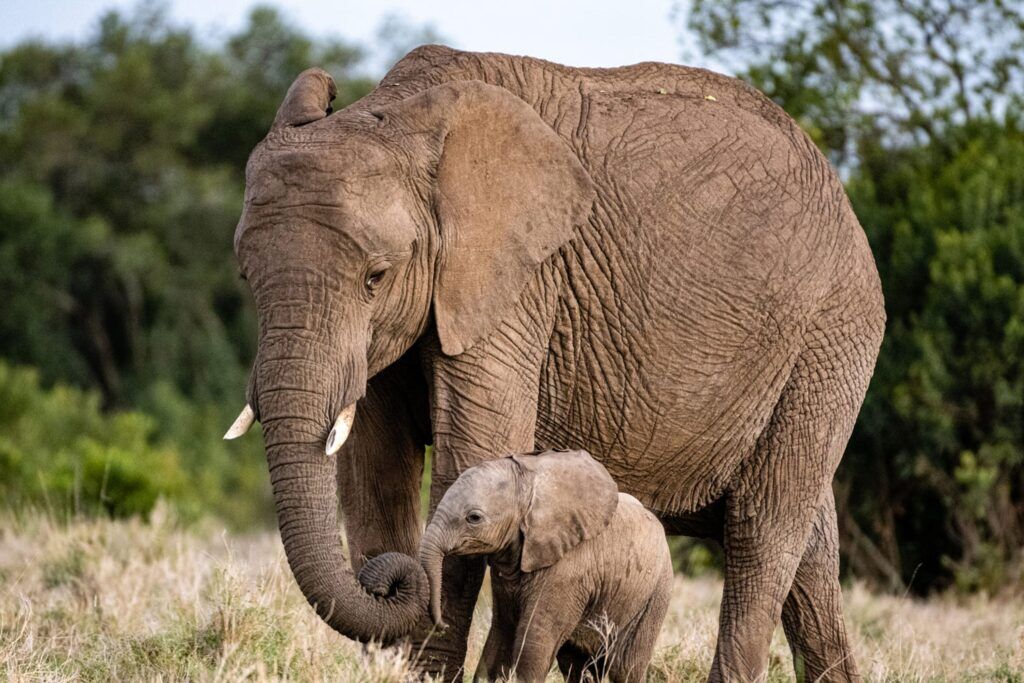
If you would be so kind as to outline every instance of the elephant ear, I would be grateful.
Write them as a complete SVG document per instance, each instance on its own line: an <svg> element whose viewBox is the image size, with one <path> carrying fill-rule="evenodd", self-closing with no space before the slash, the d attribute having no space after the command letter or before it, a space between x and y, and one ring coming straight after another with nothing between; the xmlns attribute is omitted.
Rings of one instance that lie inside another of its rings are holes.
<svg viewBox="0 0 1024 683"><path fill-rule="evenodd" d="M304 125L324 118L332 112L331 103L335 98L337 93L336 83L331 75L322 69L314 67L304 71L294 80L277 112L271 130Z"/></svg>
<svg viewBox="0 0 1024 683"><path fill-rule="evenodd" d="M618 491L615 483L605 468L584 451L550 451L536 455L517 455L512 457L530 476L532 484L525 487L526 509L521 526L523 543L520 567L523 572L531 572L553 565L567 552L582 542L601 533L611 520L618 505Z"/></svg>
<svg viewBox="0 0 1024 683"><path fill-rule="evenodd" d="M595 196L593 183L574 152L539 116L533 108L507 90L478 81L462 81L435 86L399 104L412 111L414 119L439 131L441 144L434 191L435 209L442 235L433 305L442 351L449 356L462 353L491 332L510 313L532 275L543 262L573 235L574 228L586 222Z"/></svg>

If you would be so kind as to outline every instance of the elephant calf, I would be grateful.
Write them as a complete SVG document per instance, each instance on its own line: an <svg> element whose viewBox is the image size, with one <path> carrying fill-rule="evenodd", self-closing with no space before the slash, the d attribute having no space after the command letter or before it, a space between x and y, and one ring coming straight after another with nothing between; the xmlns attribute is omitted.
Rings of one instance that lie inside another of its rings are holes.
<svg viewBox="0 0 1024 683"><path fill-rule="evenodd" d="M620 492L604 467L584 451L550 451L539 454L515 455L468 468L446 492L423 535L419 559L429 579L431 617L442 625L441 602L442 561L446 555L487 555L491 570L494 616L476 679L507 677L514 671L519 681L543 680L557 656L559 667L568 680L581 680L588 672L599 681L605 674L615 681L642 681L667 609L672 583L672 567L663 527L634 497Z"/></svg>

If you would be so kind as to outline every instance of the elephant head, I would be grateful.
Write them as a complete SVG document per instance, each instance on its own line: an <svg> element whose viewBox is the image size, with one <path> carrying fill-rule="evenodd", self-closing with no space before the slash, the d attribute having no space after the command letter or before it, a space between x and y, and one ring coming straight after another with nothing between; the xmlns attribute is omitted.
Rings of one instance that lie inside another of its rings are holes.
<svg viewBox="0 0 1024 683"><path fill-rule="evenodd" d="M420 562L429 580L431 617L437 625L442 623L440 595L444 556L492 554L511 548L519 552L519 570L528 573L553 565L567 552L582 542L599 534L610 522L618 505L618 491L614 481L603 466L584 451L551 451L541 454L516 455L478 465L465 471L447 491L438 505L421 541Z"/></svg>
<svg viewBox="0 0 1024 683"><path fill-rule="evenodd" d="M253 294L259 317L259 345L247 392L247 406L225 437L241 435L255 419L262 424L280 531L289 563L302 591L321 616L340 633L359 640L406 635L425 611L426 596L405 595L423 585L410 574L421 571L412 557L402 565L408 580L399 581L393 568L386 573L396 594L370 596L353 576L342 556L337 515L336 457L349 432L369 378L401 357L425 333L435 328L443 354L460 354L491 332L511 309L533 272L585 221L593 200L592 184L575 155L526 103L505 90L476 81L446 83L376 108L365 103L331 114L335 85L328 73L313 68L300 75L288 91L269 134L254 150L247 166L243 212L235 234L235 253Z"/></svg>

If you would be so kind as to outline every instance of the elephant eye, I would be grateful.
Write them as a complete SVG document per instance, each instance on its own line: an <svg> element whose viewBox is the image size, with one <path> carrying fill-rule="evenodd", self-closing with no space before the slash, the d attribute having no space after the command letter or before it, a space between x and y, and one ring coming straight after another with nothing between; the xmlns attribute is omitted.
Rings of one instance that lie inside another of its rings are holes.
<svg viewBox="0 0 1024 683"><path fill-rule="evenodd" d="M483 516L480 512L476 511L472 511L467 514L466 519L467 523L475 525L481 523L483 520Z"/></svg>
<svg viewBox="0 0 1024 683"><path fill-rule="evenodd" d="M368 290L373 291L378 287L387 271L386 266L381 268L378 268L368 274L365 281L365 285Z"/></svg>

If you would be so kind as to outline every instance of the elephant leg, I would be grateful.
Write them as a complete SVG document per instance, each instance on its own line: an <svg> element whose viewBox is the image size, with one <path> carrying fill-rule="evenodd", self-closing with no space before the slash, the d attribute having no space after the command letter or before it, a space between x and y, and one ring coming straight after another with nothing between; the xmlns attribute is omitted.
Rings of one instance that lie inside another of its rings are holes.
<svg viewBox="0 0 1024 683"><path fill-rule="evenodd" d="M592 654L588 652L571 642L566 642L559 649L556 655L556 659L559 669L567 683L596 683L605 680L606 666L606 657L603 653Z"/></svg>
<svg viewBox="0 0 1024 683"><path fill-rule="evenodd" d="M830 490L819 509L808 543L796 572L791 590L783 606L782 621L791 650L799 679L806 681L859 681L860 676L852 655L843 614L842 596L839 580L839 549L834 500Z"/></svg>
<svg viewBox="0 0 1024 683"><path fill-rule="evenodd" d="M791 520L794 524L763 529L764 535L744 528L726 528L726 566L717 645L709 681L766 681L770 641L781 614L782 603L796 570L800 542L806 535L796 522L804 520ZM736 523L736 527L749 526Z"/></svg>
<svg viewBox="0 0 1024 683"><path fill-rule="evenodd" d="M445 558L442 569L442 599L444 619L448 627L445 631L431 633L425 640L414 641L413 651L418 653L417 668L422 673L446 681L463 681L466 655L474 608L479 594L486 568L484 557L466 557L450 556Z"/></svg>
<svg viewBox="0 0 1024 683"><path fill-rule="evenodd" d="M338 484L345 529L353 569L357 573L367 558L390 551L401 552L416 558L421 530L420 515L420 493L424 462L424 444L429 440L425 388L421 371L412 359L404 358L369 380L365 396L359 403L352 434L338 455Z"/></svg>
<svg viewBox="0 0 1024 683"><path fill-rule="evenodd" d="M644 680L669 606L673 579L672 574L667 574L662 580L659 588L650 599L640 615L628 638L623 642L616 644L608 657L609 663L609 677L612 683L638 683Z"/></svg>
<svg viewBox="0 0 1024 683"><path fill-rule="evenodd" d="M533 332L517 328L513 319L501 327L490 337L457 356L443 356L436 338L424 343L423 353L431 394L431 421L434 439L434 456L432 462L431 513L451 485L463 471L479 463L513 453L531 451L534 447L538 385L544 347L538 340L530 341ZM421 667L425 673L437 675L443 671L446 679L460 678L463 669L473 612L485 570L485 561L481 558L452 555L444 559L442 586L442 610L449 629L422 644Z"/></svg>
<svg viewBox="0 0 1024 683"><path fill-rule="evenodd" d="M512 663L516 680L526 682L543 681L546 677L573 628L583 617L582 605L578 610L567 610L564 605L559 605L552 609L546 607L552 604L552 596L534 596L524 605L517 624ZM601 662L591 660L588 669L601 666Z"/></svg>
<svg viewBox="0 0 1024 683"><path fill-rule="evenodd" d="M851 432L870 377L878 340L855 323L839 323L827 328L816 327L808 331L805 350L799 356L767 426L756 445L754 454L743 466L726 499L724 545L726 557L725 579L718 640L710 680L765 680L770 642L806 547L818 512L830 489L830 483ZM823 604L814 609L831 609L835 606Z"/></svg>
<svg viewBox="0 0 1024 683"><path fill-rule="evenodd" d="M558 649L556 656L556 661L566 683L583 683L589 681L600 681L602 677L602 671L601 662L597 661L585 651L571 642L567 642Z"/></svg>
<svg viewBox="0 0 1024 683"><path fill-rule="evenodd" d="M492 593L492 620L488 635L474 679L479 681L488 680L496 681L508 676L511 670L506 668L511 664L515 633L515 607L513 599L502 582L494 580L492 571L491 589Z"/></svg>
<svg viewBox="0 0 1024 683"><path fill-rule="evenodd" d="M444 558L442 569L442 613L448 629L440 632L432 632L425 638L413 641L414 651L418 653L417 669L420 673L448 681L463 681L469 634L471 630L473 613L486 570L486 558L482 556L466 556L450 555ZM456 477L446 476L439 469L439 462L446 459L445 451L435 437L430 499L430 515Z"/></svg>

